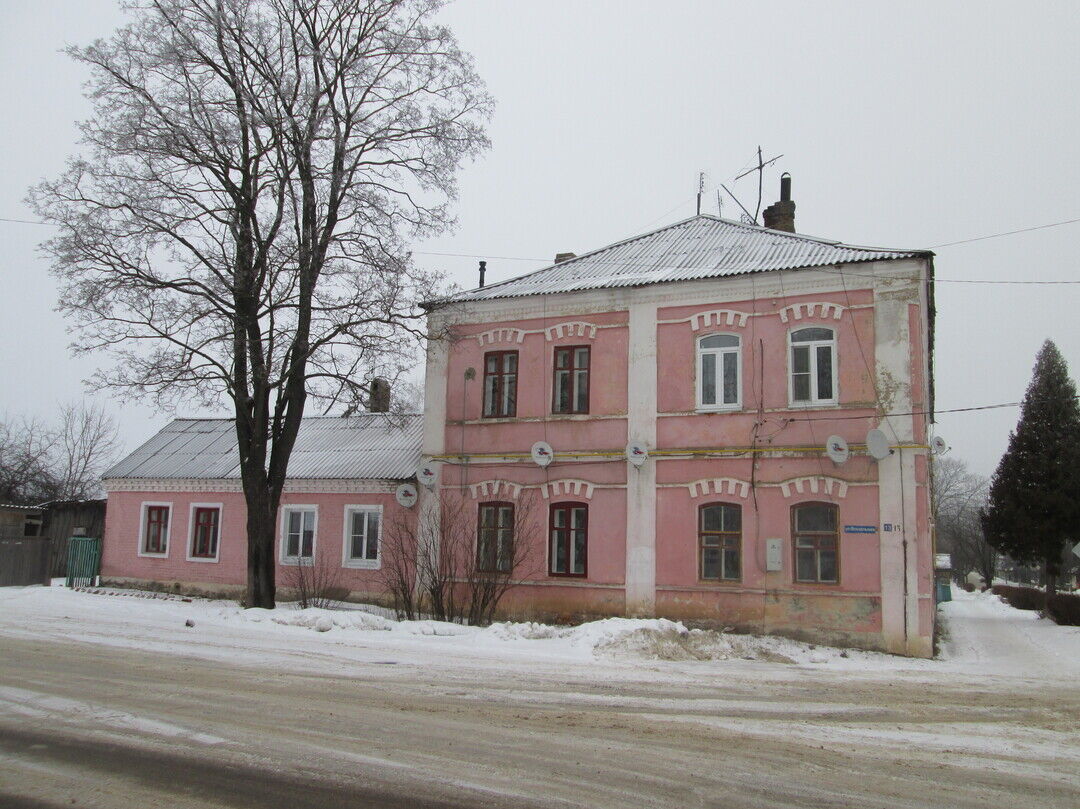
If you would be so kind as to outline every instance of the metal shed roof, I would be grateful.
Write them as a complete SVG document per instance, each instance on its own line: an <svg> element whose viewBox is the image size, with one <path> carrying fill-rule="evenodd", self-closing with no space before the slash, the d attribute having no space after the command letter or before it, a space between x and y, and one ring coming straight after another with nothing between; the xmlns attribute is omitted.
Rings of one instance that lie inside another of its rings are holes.
<svg viewBox="0 0 1080 809"><path fill-rule="evenodd" d="M422 416L413 414L403 416L377 413L367 413L346 417L304 417L290 460L287 476L292 479L405 479L413 476L420 460ZM177 419L105 473L104 478L231 479L240 477L238 447L232 419Z"/></svg>
<svg viewBox="0 0 1080 809"><path fill-rule="evenodd" d="M629 287L684 280L710 278L773 270L808 268L847 263L932 256L928 250L899 250L858 246L745 224L710 215L700 215L602 248L516 278L460 293L452 298L456 301L471 301L606 288Z"/></svg>

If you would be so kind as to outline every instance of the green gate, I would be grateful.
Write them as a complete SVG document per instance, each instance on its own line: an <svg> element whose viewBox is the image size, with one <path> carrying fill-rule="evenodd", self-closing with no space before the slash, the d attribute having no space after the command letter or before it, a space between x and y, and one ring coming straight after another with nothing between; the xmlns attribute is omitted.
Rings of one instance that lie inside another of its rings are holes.
<svg viewBox="0 0 1080 809"><path fill-rule="evenodd" d="M86 587L93 586L100 572L101 550L101 539L86 537L71 537L68 546L68 561L66 583L66 587Z"/></svg>

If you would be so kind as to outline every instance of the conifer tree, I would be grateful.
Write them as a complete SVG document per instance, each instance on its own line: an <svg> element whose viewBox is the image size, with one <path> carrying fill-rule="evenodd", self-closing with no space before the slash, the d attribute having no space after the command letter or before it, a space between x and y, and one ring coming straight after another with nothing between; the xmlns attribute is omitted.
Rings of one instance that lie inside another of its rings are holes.
<svg viewBox="0 0 1080 809"><path fill-rule="evenodd" d="M1075 383L1069 378L1067 366L1059 350L1050 339L1039 350L1032 378L1022 403L1020 419L1016 429L1010 435L1008 446L992 479L988 506L981 514L982 526L988 542L1017 561L1043 566L1048 597L1055 592L1066 544L1080 535L1080 410Z"/></svg>

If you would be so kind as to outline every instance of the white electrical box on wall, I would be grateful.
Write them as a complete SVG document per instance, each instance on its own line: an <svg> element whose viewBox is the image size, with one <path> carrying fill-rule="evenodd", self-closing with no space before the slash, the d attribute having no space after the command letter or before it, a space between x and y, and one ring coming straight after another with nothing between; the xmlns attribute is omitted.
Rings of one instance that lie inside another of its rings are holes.
<svg viewBox="0 0 1080 809"><path fill-rule="evenodd" d="M766 551L766 571L772 572L782 570L782 559L783 539L772 538L765 541Z"/></svg>

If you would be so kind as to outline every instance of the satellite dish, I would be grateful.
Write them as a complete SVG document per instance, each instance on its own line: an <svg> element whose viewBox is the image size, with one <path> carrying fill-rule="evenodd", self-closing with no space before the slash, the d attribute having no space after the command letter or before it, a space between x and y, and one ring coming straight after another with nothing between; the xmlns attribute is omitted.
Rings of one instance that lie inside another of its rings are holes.
<svg viewBox="0 0 1080 809"><path fill-rule="evenodd" d="M550 444L544 441L538 441L531 447L531 456L533 461L540 467L545 468L550 465L554 458L554 451Z"/></svg>
<svg viewBox="0 0 1080 809"><path fill-rule="evenodd" d="M892 453L888 440L884 432L879 429L872 429L867 433L866 440L866 445L868 453L876 460L882 460L889 457Z"/></svg>
<svg viewBox="0 0 1080 809"><path fill-rule="evenodd" d="M398 486L395 492L396 501L404 508L410 508L417 502L418 494L417 487L409 482Z"/></svg>
<svg viewBox="0 0 1080 809"><path fill-rule="evenodd" d="M631 442L626 446L625 454L628 461L635 467L639 467L648 459L648 451L645 445L639 442Z"/></svg>
<svg viewBox="0 0 1080 809"><path fill-rule="evenodd" d="M434 464L423 464L418 469L416 473L416 479L422 485L428 488L434 487L437 477L437 469Z"/></svg>
<svg viewBox="0 0 1080 809"><path fill-rule="evenodd" d="M936 455L945 453L950 448L943 437L939 436L935 436L931 443L931 451Z"/></svg>
<svg viewBox="0 0 1080 809"><path fill-rule="evenodd" d="M847 442L840 435L830 435L826 442L826 454L835 464L840 465L844 463L848 460L850 454Z"/></svg>

